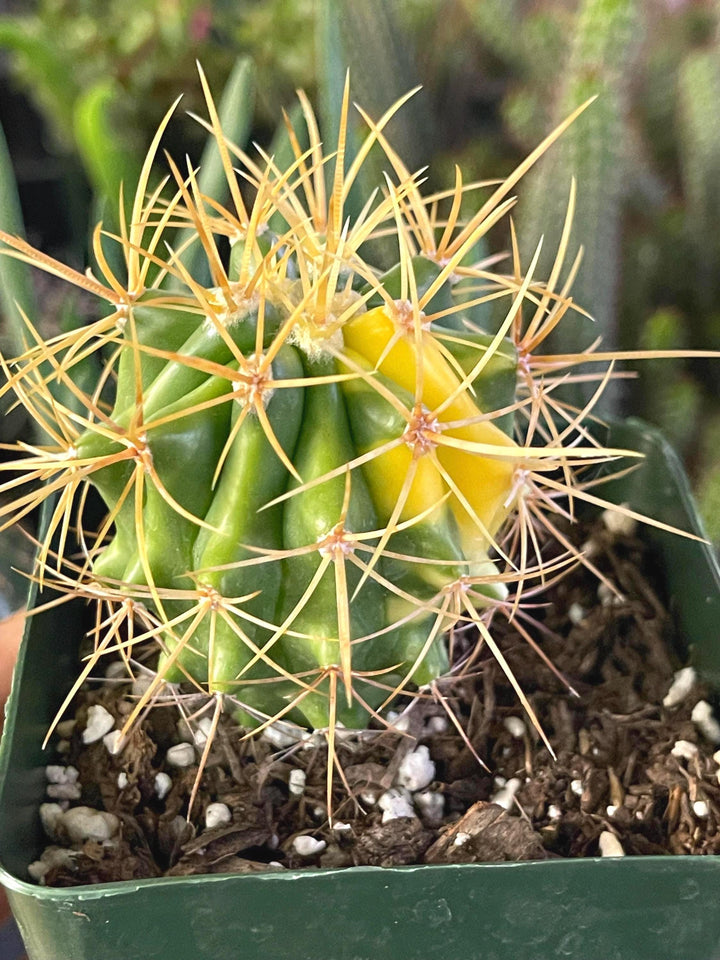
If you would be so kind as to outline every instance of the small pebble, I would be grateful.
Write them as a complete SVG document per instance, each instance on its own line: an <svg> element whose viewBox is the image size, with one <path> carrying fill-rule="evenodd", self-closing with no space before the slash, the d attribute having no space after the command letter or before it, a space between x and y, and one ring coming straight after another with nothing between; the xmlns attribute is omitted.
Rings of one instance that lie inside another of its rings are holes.
<svg viewBox="0 0 720 960"><path fill-rule="evenodd" d="M637 526L637 521L632 517L628 516L617 509L605 509L601 516L605 526L612 534L619 535L631 536L635 533ZM627 504L622 504L623 507L627 507Z"/></svg>
<svg viewBox="0 0 720 960"><path fill-rule="evenodd" d="M87 745L101 740L115 725L115 718L101 705L98 704L88 707L88 717L86 726L82 734L83 743Z"/></svg>
<svg viewBox="0 0 720 960"><path fill-rule="evenodd" d="M507 781L505 777L499 776L495 776L493 781L494 785L497 789L504 787Z"/></svg>
<svg viewBox="0 0 720 960"><path fill-rule="evenodd" d="M613 817L617 811L618 807L612 804L606 807L606 813L608 817Z"/></svg>
<svg viewBox="0 0 720 960"><path fill-rule="evenodd" d="M362 791L359 795L361 801L365 804L369 806L374 806L377 802L377 797L375 793L371 791L367 790L366 791Z"/></svg>
<svg viewBox="0 0 720 960"><path fill-rule="evenodd" d="M155 775L154 782L154 791L157 797L161 800L165 798L172 788L172 779L166 772L159 772Z"/></svg>
<svg viewBox="0 0 720 960"><path fill-rule="evenodd" d="M423 745L405 755L400 764L397 775L397 782L403 787L413 792L420 790L428 786L434 778L436 770L435 763L431 760L428 747Z"/></svg>
<svg viewBox="0 0 720 960"><path fill-rule="evenodd" d="M123 790L128 786L129 780L126 772L122 771L118 774L117 783L118 789Z"/></svg>
<svg viewBox="0 0 720 960"><path fill-rule="evenodd" d="M693 667L685 667L676 672L670 687L667 693L663 699L663 706L670 708L676 706L682 702L687 696L696 682L697 676Z"/></svg>
<svg viewBox="0 0 720 960"><path fill-rule="evenodd" d="M293 849L300 857L312 857L324 851L326 847L326 841L320 840L308 835L301 835L294 838L293 843Z"/></svg>
<svg viewBox="0 0 720 960"><path fill-rule="evenodd" d="M510 778L503 787L491 796L490 802L497 804L508 811L513 807L514 799L517 792L521 785L520 778Z"/></svg>
<svg viewBox="0 0 720 960"><path fill-rule="evenodd" d="M166 760L170 765L182 768L191 766L195 760L195 751L193 745L186 743L182 743L171 746L167 751Z"/></svg>
<svg viewBox="0 0 720 960"><path fill-rule="evenodd" d="M704 800L698 800L693 803L693 810L695 814L698 818L704 819L709 816L709 806Z"/></svg>
<svg viewBox="0 0 720 960"><path fill-rule="evenodd" d="M585 619L586 613L585 609L578 603L574 602L569 606L567 613L568 618L572 624L576 625L580 623Z"/></svg>
<svg viewBox="0 0 720 960"><path fill-rule="evenodd" d="M399 790L395 789L390 789L381 795L378 799L377 804L383 811L382 822L385 823L395 819L406 818L416 818L416 814L412 802L406 794Z"/></svg>
<svg viewBox="0 0 720 960"><path fill-rule="evenodd" d="M701 700L695 704L692 711L691 718L706 739L716 744L720 743L720 725L714 715L711 705L707 701Z"/></svg>
<svg viewBox="0 0 720 960"><path fill-rule="evenodd" d="M503 719L503 725L513 738L518 739L523 738L526 732L525 722L520 717L514 716L509 716Z"/></svg>
<svg viewBox="0 0 720 960"><path fill-rule="evenodd" d="M601 857L621 857L626 855L619 840L614 833L608 831L604 831L600 834L599 841L599 850Z"/></svg>
<svg viewBox="0 0 720 960"><path fill-rule="evenodd" d="M230 809L226 804L219 802L215 802L208 805L205 815L205 823L207 828L211 829L231 823L232 819L232 814Z"/></svg>
<svg viewBox="0 0 720 960"><path fill-rule="evenodd" d="M333 825L333 830L338 833L344 834L350 832L352 828L351 824L344 822L340 821L336 821Z"/></svg>
<svg viewBox="0 0 720 960"><path fill-rule="evenodd" d="M697 745L689 741L683 739L676 741L671 751L671 755L679 759L691 760L698 755L698 749Z"/></svg>
<svg viewBox="0 0 720 960"><path fill-rule="evenodd" d="M304 770L297 768L295 768L290 771L288 782L288 787L290 794L297 797L302 796L305 790L306 780L306 774Z"/></svg>
<svg viewBox="0 0 720 960"><path fill-rule="evenodd" d="M125 747L127 742L125 738L123 738L120 730L114 729L103 736L103 743L111 756L115 756L121 753Z"/></svg>

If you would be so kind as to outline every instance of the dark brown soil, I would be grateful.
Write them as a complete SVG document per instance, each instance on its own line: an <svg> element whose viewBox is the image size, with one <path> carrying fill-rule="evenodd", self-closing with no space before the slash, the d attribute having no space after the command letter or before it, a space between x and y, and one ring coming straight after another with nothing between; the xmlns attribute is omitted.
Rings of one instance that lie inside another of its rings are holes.
<svg viewBox="0 0 720 960"><path fill-rule="evenodd" d="M326 746L320 736L280 749L263 739L241 741L229 717L222 718L188 823L185 818L198 764L179 770L166 765L165 751L178 740L177 710L171 706L155 709L119 756L111 756L102 741L84 748L80 735L89 704L102 703L119 719L128 709L128 684L96 684L83 695L69 749L60 760L79 769L83 796L75 802L115 813L121 820L120 840L78 846L71 866L52 867L42 882L62 886L130 878L279 869L460 862L597 856L601 834L613 834L626 855L720 853L720 788L715 749L691 718L693 707L709 693L697 683L676 707L662 705L682 661L674 646L672 622L655 589L652 558L634 536L615 536L600 525L577 531L582 544L592 535L593 559L619 589L619 598L582 567L517 614L572 689L551 672L509 621L497 613L492 629L556 754L555 761L524 714L513 689L489 652L483 649L463 677L442 685L446 705L428 696L415 702L402 718L408 732L380 730L341 736L336 748L344 782L336 775L332 827L326 805ZM403 758L420 745L428 746L436 774L425 794L425 806L415 797L415 816L384 820L378 797L385 806ZM224 802L232 813L231 823L207 830L204 817L211 802ZM162 802L155 793L155 776L161 769L172 775L173 787ZM315 853L299 853L294 841L301 834L325 842ZM493 801L505 781L518 788L507 810ZM289 791L290 772L296 767L306 774L301 795ZM464 735L447 718L451 711ZM458 649L472 639L458 637Z"/></svg>

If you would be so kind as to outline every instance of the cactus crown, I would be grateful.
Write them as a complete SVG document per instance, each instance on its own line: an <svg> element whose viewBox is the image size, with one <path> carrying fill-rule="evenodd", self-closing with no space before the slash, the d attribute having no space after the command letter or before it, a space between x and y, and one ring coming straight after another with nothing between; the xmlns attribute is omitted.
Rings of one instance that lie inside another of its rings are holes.
<svg viewBox="0 0 720 960"><path fill-rule="evenodd" d="M512 187L576 115L551 134L506 181L499 184L464 184L459 171L453 191L423 196L421 175L408 171L383 132L401 101L376 122L360 111L369 130L355 157L346 158L347 86L338 143L324 152L310 104L300 97L311 143L305 152L289 127L294 160L286 170L261 151L255 159L225 139L203 75L210 131L217 144L229 187L228 206L201 194L194 169L181 170L169 157L170 177L150 191L151 168L171 109L154 139L135 196L130 221L116 238L126 267L122 280L109 266L99 225L93 243L100 276L78 273L3 233L4 253L36 265L94 294L109 306L105 317L45 341L27 317L28 349L13 361L2 360L8 384L45 434L44 442L16 444L10 463L12 502L1 510L7 526L54 496L35 576L67 597L83 596L97 606L91 649L76 683L83 683L105 655L121 656L132 674L138 658L152 657L156 672L127 724L169 689L208 694L216 710L233 709L244 726L260 728L279 719L326 730L332 762L335 725L364 726L399 693L421 689L442 699L442 677L470 668L478 647L453 651L452 637L469 624L513 679L492 632L493 618L521 613L521 598L580 561L556 524L577 499L598 503L586 468L631 453L602 447L583 425L612 374L612 354L550 357L541 353L545 336L575 311L569 290L577 262L561 282L575 196L572 186L562 241L547 281L534 278L537 255L523 272L513 230L511 270L499 273L494 259L475 261L477 243L513 207ZM354 221L345 216L348 194L370 149L380 147L392 172ZM592 399L582 411L565 405L556 390L587 360L606 361ZM184 249L167 244L173 230L189 228L192 243L201 246L209 284L185 268ZM397 246L397 266L381 273L363 256L369 240L390 235ZM99 492L107 511L98 528L86 520L89 488ZM90 390L78 386L78 370L99 358L103 371ZM489 194L469 219L459 217L466 197L483 189ZM566 552L548 562L542 540L556 537ZM522 615L517 629L532 643ZM68 549L72 531L82 550ZM538 729L530 704L517 692Z"/></svg>

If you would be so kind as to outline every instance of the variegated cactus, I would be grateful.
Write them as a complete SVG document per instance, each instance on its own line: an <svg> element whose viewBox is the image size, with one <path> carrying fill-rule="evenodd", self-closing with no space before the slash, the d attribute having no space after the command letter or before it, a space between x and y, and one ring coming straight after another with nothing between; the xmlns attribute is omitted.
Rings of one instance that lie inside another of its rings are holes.
<svg viewBox="0 0 720 960"><path fill-rule="evenodd" d="M48 435L48 444L17 444L5 488L15 495L4 522L15 522L52 495L55 499L39 553L38 578L70 596L86 597L98 604L93 651L83 666L78 685L110 654L124 658L131 672L138 649L154 649L155 676L128 723L171 683L188 683L252 728L281 718L334 733L336 723L363 728L397 693L429 686L451 669L447 636L469 624L510 672L491 634L494 615L513 615L524 591L577 561L555 521L565 496L598 502L583 481L583 468L624 453L601 448L582 423L611 374L601 373L593 399L583 411L566 408L552 393L578 362L613 360L613 355L542 356L542 342L574 306L567 289L557 289L570 230L574 192L556 261L545 283L533 278L537 254L524 275L513 234L510 271L469 261L480 239L510 211L515 183L575 117L568 118L505 182L488 186L474 216L460 223L460 202L472 188L458 176L454 190L429 197L386 140L384 129L398 105L373 122L355 158L345 157L346 88L339 142L324 153L311 106L301 100L312 146L304 153L290 129L295 158L286 170L261 153L256 160L225 140L207 87L209 122L228 180L232 203L226 208L200 193L195 172L170 165L173 190L147 189L162 127L145 162L129 222L117 239L125 257L126 277L112 275L97 228L94 253L102 276L75 272L6 234L3 253L30 262L96 295L108 306L104 318L44 342L27 318L28 348L18 359L3 362L9 387ZM354 222L345 219L344 202L371 147L382 147L391 173ZM398 265L382 274L362 257L365 241L389 234L397 245ZM183 264L187 243L174 250L166 241L177 227L201 252L213 285L202 285ZM103 357L103 373L93 392L82 391L72 376L91 356ZM497 300L505 317L494 330L480 329L476 317ZM90 527L86 508L93 488L107 508L99 527ZM567 552L546 561L540 540L555 535ZM252 203L240 187L234 164L252 188ZM57 400L60 384L74 405Z"/></svg>

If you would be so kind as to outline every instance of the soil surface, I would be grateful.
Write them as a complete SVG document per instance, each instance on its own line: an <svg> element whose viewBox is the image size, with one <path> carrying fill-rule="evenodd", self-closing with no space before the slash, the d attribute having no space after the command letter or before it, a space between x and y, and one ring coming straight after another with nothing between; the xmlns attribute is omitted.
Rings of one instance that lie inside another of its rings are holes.
<svg viewBox="0 0 720 960"><path fill-rule="evenodd" d="M71 844L61 825L52 830L49 844L72 850L41 870L43 883L62 886L144 877L327 867L473 862L605 855L720 854L720 787L715 752L720 734L699 717L709 693L684 670L685 691L673 680L684 663L675 646L672 618L659 598L652 558L634 534L616 534L601 524L577 529L578 543L591 543L591 557L617 591L581 567L519 610L514 623L496 612L492 630L557 757L553 759L496 660L484 647L462 677L441 683L442 703L429 694L401 710L393 728L353 733L339 730L331 826L326 803L327 744L321 735L278 745L277 735L242 741L230 718L222 714L190 816L186 819L203 745L196 746L189 767L171 766L166 755L169 747L193 736L174 705L154 709L117 756L101 740L86 747L81 740L89 706L101 703L121 725L133 702L132 685L119 679L89 684L76 705L74 731L66 723L57 762L80 771L71 806L85 805L117 816L112 837ZM158 798L157 773L169 774L169 793ZM468 634L454 638L459 651L476 641ZM528 635L567 684L533 650ZM206 826L218 810L228 821Z"/></svg>

